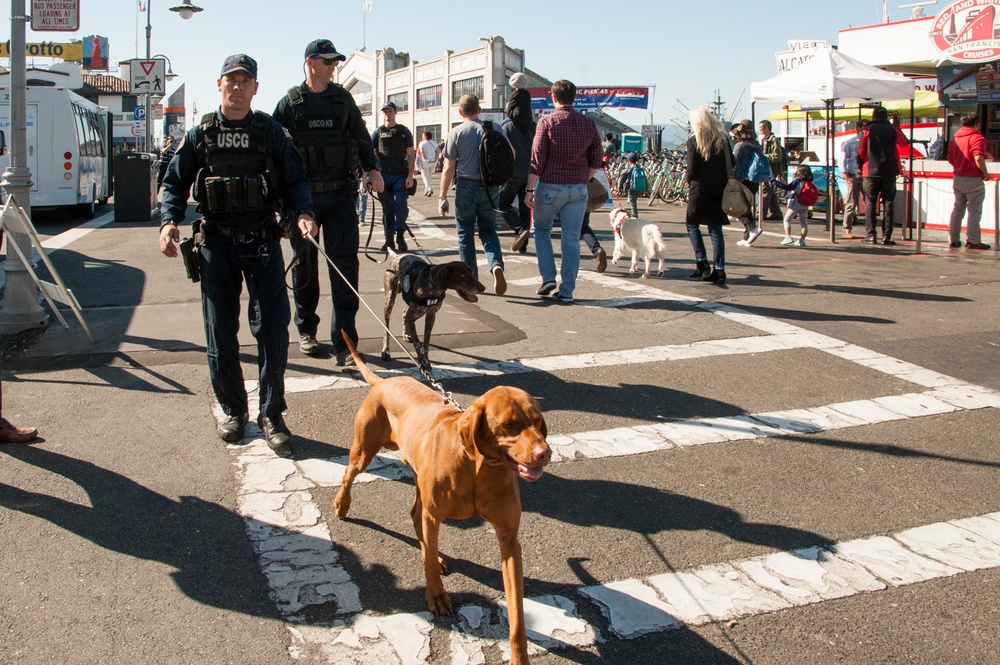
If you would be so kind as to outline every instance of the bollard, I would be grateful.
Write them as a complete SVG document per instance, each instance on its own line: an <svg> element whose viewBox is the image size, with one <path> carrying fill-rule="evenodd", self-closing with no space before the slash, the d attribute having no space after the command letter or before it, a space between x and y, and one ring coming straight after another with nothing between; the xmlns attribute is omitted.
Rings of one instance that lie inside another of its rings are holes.
<svg viewBox="0 0 1000 665"><path fill-rule="evenodd" d="M923 191L925 182L921 180L917 182L917 200L916 223L916 245L915 252L918 254L922 253L922 211Z"/></svg>

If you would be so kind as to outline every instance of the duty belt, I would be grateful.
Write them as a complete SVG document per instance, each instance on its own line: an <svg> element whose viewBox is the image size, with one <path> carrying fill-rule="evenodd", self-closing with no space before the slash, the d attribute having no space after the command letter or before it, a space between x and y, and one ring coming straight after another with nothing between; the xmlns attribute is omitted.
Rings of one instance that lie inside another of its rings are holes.
<svg viewBox="0 0 1000 665"><path fill-rule="evenodd" d="M210 242L219 242L224 241L236 244L245 244L257 241L282 238L281 230L275 225L254 230L245 230L237 227L217 226L209 228L203 225L199 231L201 243Z"/></svg>
<svg viewBox="0 0 1000 665"><path fill-rule="evenodd" d="M318 193L337 191L347 189L355 192L359 186L359 181L356 179L346 179L337 181L311 181L311 188L313 192Z"/></svg>

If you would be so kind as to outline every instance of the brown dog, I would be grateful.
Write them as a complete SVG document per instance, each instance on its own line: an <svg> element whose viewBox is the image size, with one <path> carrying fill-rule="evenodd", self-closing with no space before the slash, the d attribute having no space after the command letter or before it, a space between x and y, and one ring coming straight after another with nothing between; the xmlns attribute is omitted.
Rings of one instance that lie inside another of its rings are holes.
<svg viewBox="0 0 1000 665"><path fill-rule="evenodd" d="M431 264L419 256L408 254L394 255L384 274L384 317L387 330L384 334L381 355L382 360L390 360L390 335L388 328L393 307L397 294L402 294L405 305L403 312L404 339L411 342L417 355L417 360L423 370L430 371L430 365L428 356L430 335L438 312L448 289L453 290L467 302L478 302L477 294L485 291L484 285L478 281L468 266L460 260L438 265ZM422 343L417 337L416 320L424 317L424 334Z"/></svg>
<svg viewBox="0 0 1000 665"><path fill-rule="evenodd" d="M497 386L480 397L464 412L446 401L439 394L411 377L378 378L364 363L345 334L345 339L360 372L372 387L356 414L349 463L334 503L337 516L345 519L350 507L352 483L382 448L402 451L403 461L413 469L416 491L411 514L424 565L427 607L436 614L450 615L453 608L440 576L447 569L437 550L440 524L445 518L464 519L478 515L491 523L498 537L510 628L511 664L528 663L523 606L523 568L518 533L521 511L518 477L531 482L540 478L551 457L546 427L538 402L520 388Z"/></svg>

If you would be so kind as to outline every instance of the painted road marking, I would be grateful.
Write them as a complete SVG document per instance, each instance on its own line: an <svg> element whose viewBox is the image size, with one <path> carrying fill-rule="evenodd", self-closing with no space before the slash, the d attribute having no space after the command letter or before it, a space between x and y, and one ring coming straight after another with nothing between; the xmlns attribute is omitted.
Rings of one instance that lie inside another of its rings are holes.
<svg viewBox="0 0 1000 665"><path fill-rule="evenodd" d="M580 273L605 288L628 292L628 299L666 300L709 312L764 333L756 336L611 352L579 354L439 367L441 378L547 371L811 348L925 388L917 392L808 408L549 436L556 461L634 454L677 447L809 433L972 409L1000 408L999 393L851 344L724 304L662 291L651 283ZM1000 513L911 529L893 536L854 540L829 548L807 548L636 580L619 580L578 590L601 608L612 634L625 637L766 612L953 575L960 572L1000 566ZM338 485L346 459L292 461L273 457L254 425L247 426L252 438L246 446L232 446L239 469L238 505L279 610L289 622L293 658L318 653L331 662L424 663L429 656L432 615L426 612L376 617L361 611L357 584L346 574L311 489ZM571 599L560 596L526 599L532 654L570 644L581 647L596 643L601 633L581 620ZM484 662L486 648L498 647L509 658L506 619L501 606L459 608L458 628L449 632L452 663ZM410 477L396 454L382 454L358 482ZM298 391L365 386L363 382L338 376L288 380L289 389ZM329 626L308 626L299 613L308 605L332 602L345 617Z"/></svg>

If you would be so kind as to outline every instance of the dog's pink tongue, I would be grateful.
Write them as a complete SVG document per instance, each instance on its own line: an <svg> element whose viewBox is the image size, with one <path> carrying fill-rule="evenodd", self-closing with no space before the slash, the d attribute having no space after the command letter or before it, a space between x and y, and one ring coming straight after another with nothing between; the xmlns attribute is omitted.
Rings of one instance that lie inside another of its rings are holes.
<svg viewBox="0 0 1000 665"><path fill-rule="evenodd" d="M543 474L543 467L529 468L518 463L518 471L520 476L527 481L535 481L541 478Z"/></svg>
<svg viewBox="0 0 1000 665"><path fill-rule="evenodd" d="M463 291L458 291L463 299L469 302L474 303L478 302L478 297L474 294L469 292Z"/></svg>

